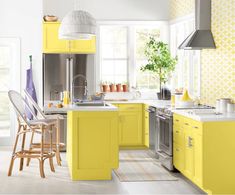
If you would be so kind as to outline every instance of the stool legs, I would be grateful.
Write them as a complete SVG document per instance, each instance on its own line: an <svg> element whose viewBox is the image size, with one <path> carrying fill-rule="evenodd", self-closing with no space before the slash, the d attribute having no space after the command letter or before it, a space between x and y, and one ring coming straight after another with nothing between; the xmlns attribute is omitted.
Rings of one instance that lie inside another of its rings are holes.
<svg viewBox="0 0 235 195"><path fill-rule="evenodd" d="M56 151L56 157L57 163L60 167L61 166L61 162L60 151L60 121L58 117L57 119L56 134L56 148L54 149L56 149L55 153Z"/></svg>
<svg viewBox="0 0 235 195"><path fill-rule="evenodd" d="M15 157L16 148L18 143L19 135L19 133L22 127L22 125L18 124L18 129L15 142L14 145L11 159L10 164L10 166L8 172L8 176L11 176L14 163Z"/></svg>
<svg viewBox="0 0 235 195"><path fill-rule="evenodd" d="M32 151L33 137L34 139L34 133L33 131L31 137L30 142L30 146L29 151ZM28 158L27 161L26 166L29 166L30 160L30 158Z"/></svg>
<svg viewBox="0 0 235 195"><path fill-rule="evenodd" d="M39 162L40 160L39 166L40 164L40 174L42 178L45 178L44 167L44 157L43 159L44 151L44 129L43 125L40 126L41 132L41 156Z"/></svg>
<svg viewBox="0 0 235 195"><path fill-rule="evenodd" d="M49 130L50 138L50 154L54 153L53 152L53 148L52 133L52 126L50 126L50 132ZM53 157L50 157L49 160L50 167L52 172L56 172L55 171L53 163Z"/></svg>
<svg viewBox="0 0 235 195"><path fill-rule="evenodd" d="M26 135L26 133L23 133L23 136L21 150L23 151L24 150ZM20 161L20 166L19 170L22 171L23 169L24 162L24 158L21 158ZM26 130L26 126L23 126L23 129Z"/></svg>

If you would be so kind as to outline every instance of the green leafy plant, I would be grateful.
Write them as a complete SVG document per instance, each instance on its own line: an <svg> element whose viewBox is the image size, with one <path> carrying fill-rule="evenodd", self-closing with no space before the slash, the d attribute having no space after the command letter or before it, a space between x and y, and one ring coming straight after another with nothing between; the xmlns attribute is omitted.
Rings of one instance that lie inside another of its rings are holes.
<svg viewBox="0 0 235 195"><path fill-rule="evenodd" d="M177 57L172 57L171 55L167 44L161 41L157 41L152 37L150 37L148 42L146 43L145 54L147 58L148 62L149 63L141 67L142 72L143 71L148 71L152 72L158 77L159 81L160 94L162 91L162 84L165 84L168 80L170 76L170 74L174 71L176 63L177 63Z"/></svg>

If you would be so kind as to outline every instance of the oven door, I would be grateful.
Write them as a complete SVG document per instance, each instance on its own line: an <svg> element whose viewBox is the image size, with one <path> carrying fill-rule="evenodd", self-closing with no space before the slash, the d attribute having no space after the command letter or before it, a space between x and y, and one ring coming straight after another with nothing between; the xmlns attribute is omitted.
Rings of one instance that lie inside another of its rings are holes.
<svg viewBox="0 0 235 195"><path fill-rule="evenodd" d="M168 116L160 114L157 114L156 116L158 123L158 127L159 145L159 151L161 151L169 155L170 156L172 156L173 150L173 123L172 116Z"/></svg>

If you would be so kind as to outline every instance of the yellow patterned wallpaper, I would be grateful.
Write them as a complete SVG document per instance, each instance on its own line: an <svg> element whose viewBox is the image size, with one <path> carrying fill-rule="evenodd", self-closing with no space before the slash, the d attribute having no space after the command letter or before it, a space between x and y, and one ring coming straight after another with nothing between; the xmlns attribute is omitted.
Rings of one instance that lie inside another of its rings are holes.
<svg viewBox="0 0 235 195"><path fill-rule="evenodd" d="M232 98L235 102L235 10L235 0L212 0L212 30L217 48L214 50L202 50L201 55L201 102L207 104L214 105L217 98L227 97ZM178 11L172 11L171 15L172 20L176 16ZM171 4L175 4L179 1L171 0ZM171 7L178 7L175 5L171 5ZM183 7L177 9L185 9L183 5ZM185 13L187 11L182 11Z"/></svg>
<svg viewBox="0 0 235 195"><path fill-rule="evenodd" d="M174 19L185 16L186 15L190 15L188 14L194 13L195 4L195 0L170 0L170 19Z"/></svg>

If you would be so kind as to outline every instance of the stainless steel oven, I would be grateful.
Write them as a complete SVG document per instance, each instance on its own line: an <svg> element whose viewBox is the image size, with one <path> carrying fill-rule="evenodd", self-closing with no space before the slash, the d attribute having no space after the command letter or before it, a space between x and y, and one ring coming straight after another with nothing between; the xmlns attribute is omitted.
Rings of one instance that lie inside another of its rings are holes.
<svg viewBox="0 0 235 195"><path fill-rule="evenodd" d="M172 155L173 157L173 115L171 111L166 108L159 108L161 109L157 109L156 116L157 123L158 127L157 126L158 144L158 153L160 161L161 159L161 164L170 170L173 170Z"/></svg>

